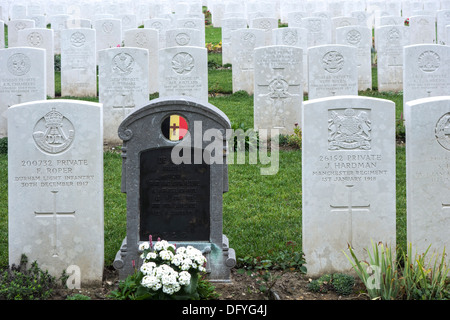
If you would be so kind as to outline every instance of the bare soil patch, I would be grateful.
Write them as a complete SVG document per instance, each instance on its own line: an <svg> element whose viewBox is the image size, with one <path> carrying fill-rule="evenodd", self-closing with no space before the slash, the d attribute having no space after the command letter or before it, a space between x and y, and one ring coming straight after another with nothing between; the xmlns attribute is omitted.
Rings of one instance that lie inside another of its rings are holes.
<svg viewBox="0 0 450 320"><path fill-rule="evenodd" d="M218 296L218 300L367 300L369 299L365 292L365 287L357 278L354 288L353 293L345 296L336 294L336 292L330 290L326 293L316 293L308 290L308 284L311 280L305 275L299 272L287 272L273 271L274 276L280 276L276 281L269 293L262 293L259 289L259 285L256 278L245 274L238 274L235 269L232 269L232 279L231 283L212 283ZM112 268L105 268L104 276L104 280L101 287L97 287L76 289L60 289L56 290L52 300L65 300L69 296L77 294L81 294L91 298L91 300L109 300L109 294L116 289L119 283L118 275L117 271Z"/></svg>

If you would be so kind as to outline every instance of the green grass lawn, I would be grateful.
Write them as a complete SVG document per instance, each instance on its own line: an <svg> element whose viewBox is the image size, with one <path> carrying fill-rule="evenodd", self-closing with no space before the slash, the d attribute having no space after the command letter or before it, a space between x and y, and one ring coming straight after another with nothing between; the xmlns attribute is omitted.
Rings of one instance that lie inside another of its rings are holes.
<svg viewBox="0 0 450 320"><path fill-rule="evenodd" d="M256 257L270 257L278 251L285 249L288 241L292 241L297 245L295 250L301 250L302 236L301 231L302 225L301 150L280 151L279 172L275 175L264 176L259 173L261 165L231 164L229 168L229 192L224 194L223 207L223 232L229 237L230 247L235 248L238 259L248 256ZM104 182L105 264L111 265L126 233L126 196L120 192L121 176L121 154L116 152L104 152ZM253 128L253 96L243 92L232 94L231 79L231 69L221 67L221 54L209 54L209 66L208 70L210 95L209 102L223 111L229 118L233 125L242 125L246 128ZM405 148L400 145L397 149L397 243L401 249L406 249L406 217ZM0 155L0 268L8 265L8 236L7 155ZM396 103L396 117L400 120L402 108L402 94L380 93L376 91L366 91L358 93L362 95L392 100ZM206 27L207 42L220 43L220 28ZM56 85L57 96L60 95L60 85ZM56 73L56 82L60 79L58 71ZM89 101L99 101L95 97Z"/></svg>

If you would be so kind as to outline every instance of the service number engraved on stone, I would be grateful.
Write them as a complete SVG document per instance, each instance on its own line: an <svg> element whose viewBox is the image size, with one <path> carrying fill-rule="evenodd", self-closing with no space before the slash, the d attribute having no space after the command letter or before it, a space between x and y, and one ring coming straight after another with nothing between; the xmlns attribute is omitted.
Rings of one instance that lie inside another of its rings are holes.
<svg viewBox="0 0 450 320"><path fill-rule="evenodd" d="M436 52L428 50L429 51L425 51L419 55L418 60L418 65L421 70L425 72L433 72L439 68L440 64L440 57Z"/></svg>
<svg viewBox="0 0 450 320"><path fill-rule="evenodd" d="M450 112L442 116L438 121L436 125L435 131L435 135L438 143L445 149L450 151Z"/></svg>
<svg viewBox="0 0 450 320"><path fill-rule="evenodd" d="M192 55L186 52L180 52L175 55L172 59L172 69L177 73L183 75L189 74L192 71L194 67L194 59Z"/></svg>
<svg viewBox="0 0 450 320"><path fill-rule="evenodd" d="M122 52L114 56L112 60L112 70L117 73L122 75L126 75L130 74L133 70L135 62L133 57L130 54Z"/></svg>
<svg viewBox="0 0 450 320"><path fill-rule="evenodd" d="M329 110L328 131L328 150L353 150L357 149L364 150L370 150L371 146L371 136L372 124L370 118L370 110L367 109L359 110L351 108L345 109L335 109Z"/></svg>
<svg viewBox="0 0 450 320"><path fill-rule="evenodd" d="M33 132L33 138L37 147L42 151L52 154L57 154L66 150L71 146L75 136L75 131L73 125L70 120L54 108L40 119L39 119L35 125Z"/></svg>
<svg viewBox="0 0 450 320"><path fill-rule="evenodd" d="M344 58L341 53L340 53L336 51L329 51L323 56L322 61L324 70L325 70L330 73L336 73L340 71L343 68L344 64Z"/></svg>
<svg viewBox="0 0 450 320"><path fill-rule="evenodd" d="M14 54L8 59L7 64L8 71L12 74L16 76L22 76L28 73L31 67L31 63L30 58L26 55L21 53L18 53Z"/></svg>

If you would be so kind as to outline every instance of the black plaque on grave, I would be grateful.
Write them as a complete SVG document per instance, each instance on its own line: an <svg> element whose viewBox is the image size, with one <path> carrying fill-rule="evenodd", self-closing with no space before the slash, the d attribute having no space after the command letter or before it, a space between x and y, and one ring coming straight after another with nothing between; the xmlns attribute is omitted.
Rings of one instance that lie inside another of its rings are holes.
<svg viewBox="0 0 450 320"><path fill-rule="evenodd" d="M171 159L171 147L145 150L140 155L140 230L139 235L141 241L148 241L150 234L154 239L159 238L169 241L209 241L210 233L210 167L202 160L202 164L174 164ZM191 159L194 159L194 149L192 149Z"/></svg>

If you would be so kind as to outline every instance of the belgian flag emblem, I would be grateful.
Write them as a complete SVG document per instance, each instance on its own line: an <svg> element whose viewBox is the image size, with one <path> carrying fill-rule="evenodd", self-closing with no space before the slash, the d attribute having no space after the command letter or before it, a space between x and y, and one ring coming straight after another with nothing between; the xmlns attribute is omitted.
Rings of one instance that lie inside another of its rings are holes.
<svg viewBox="0 0 450 320"><path fill-rule="evenodd" d="M186 121L182 116L176 115L171 115L165 119L162 125L162 129L164 134L169 140L174 141L178 141L182 139L186 134L188 130L188 125Z"/></svg>

